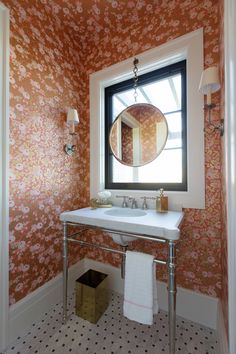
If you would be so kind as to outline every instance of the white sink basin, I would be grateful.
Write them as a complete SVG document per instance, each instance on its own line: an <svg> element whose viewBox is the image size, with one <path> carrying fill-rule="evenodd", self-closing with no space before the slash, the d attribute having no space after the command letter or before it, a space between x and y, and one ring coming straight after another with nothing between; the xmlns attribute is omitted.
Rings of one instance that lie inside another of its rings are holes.
<svg viewBox="0 0 236 354"><path fill-rule="evenodd" d="M127 218L137 217L141 217L146 215L147 214L145 211L137 209L119 208L112 208L112 209L105 211L104 214L114 217L120 218L129 217ZM129 242L131 242L137 239L136 237L126 236L117 234L109 233L109 236L111 236L114 242L122 246L127 246Z"/></svg>
<svg viewBox="0 0 236 354"><path fill-rule="evenodd" d="M112 236L113 241L118 244L122 246L126 246L131 242L138 239L137 237L127 236L117 234L109 233L108 234L111 238Z"/></svg>
<svg viewBox="0 0 236 354"><path fill-rule="evenodd" d="M104 214L116 217L138 217L145 216L147 213L145 211L137 209L119 208L112 208L112 209L105 211Z"/></svg>
<svg viewBox="0 0 236 354"><path fill-rule="evenodd" d="M146 214L146 212L141 210L136 209L116 208L112 208L112 209L105 211L104 214L115 217L122 217L120 218L127 217L136 217L145 216ZM131 242L137 239L136 237L126 236L117 234L109 233L108 234L111 238L112 236L113 241L118 244L122 246L127 246L129 242Z"/></svg>

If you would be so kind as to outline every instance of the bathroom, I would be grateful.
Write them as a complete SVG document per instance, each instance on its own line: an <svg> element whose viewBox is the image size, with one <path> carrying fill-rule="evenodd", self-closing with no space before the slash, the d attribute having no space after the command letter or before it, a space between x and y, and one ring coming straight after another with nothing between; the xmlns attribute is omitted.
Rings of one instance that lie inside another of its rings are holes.
<svg viewBox="0 0 236 354"><path fill-rule="evenodd" d="M208 326L219 331L218 341L222 353L236 353L236 345L233 333L235 318L233 270L227 265L235 262L235 250L233 213L235 189L233 182L233 168L227 159L233 161L235 148L230 147L234 132L231 117L234 109L229 104L229 96L223 94L231 89L232 68L227 64L235 58L235 44L231 44L234 22L231 17L236 7L233 1L215 0L176 1L142 0L77 0L1 0L1 28L6 29L1 35L7 37L6 11L10 10L9 124L1 123L6 136L1 139L1 167L3 174L1 207L3 211L1 222L1 234L6 235L1 239L0 280L1 284L0 311L1 331L0 336L1 350L30 328L61 300L60 286L62 266L62 226L59 215L63 212L87 207L98 189L96 175L90 173L90 144L98 144L96 129L90 122L90 112L97 109L92 106L91 81L96 73L124 62L132 69L133 57L142 58L142 54L171 42L195 31L203 29L204 68L219 66L221 89L212 96L217 106L213 113L213 119L217 122L225 118L225 134L221 137L218 131L211 132L207 125L207 114L205 114L204 155L205 208L185 208L180 240L177 250L177 284L179 296L188 296L190 306L177 305L177 315L183 307L182 317L197 322L204 321L196 317L211 307L212 315ZM104 251L69 246L71 270L76 273L79 262L96 262L117 270L121 263L121 257ZM79 122L73 142L77 149L71 157L64 153L64 145L71 142L66 120L66 112L73 106L79 113ZM152 252L153 244L136 242L137 250L148 253ZM203 95L197 93L195 107L203 116ZM158 265L157 277L161 284L166 281L166 270ZM98 241L112 247L117 247L108 236L101 234ZM1 37L1 48L8 50L3 37ZM7 109L1 101L2 118ZM170 206L176 204L169 193ZM2 72L7 74L8 62ZM0 100L7 100L7 95L3 94ZM119 284L114 284L115 290L119 291ZM192 309L197 302L196 308L197 316ZM198 147L196 151L203 150L203 145ZM156 251L164 255L165 250ZM9 293L8 288L8 268L9 272ZM140 72L143 63L140 59ZM8 258L8 239L9 243L9 263ZM91 139L91 130L95 136ZM145 195L145 191L136 197ZM152 191L154 197L158 192Z"/></svg>

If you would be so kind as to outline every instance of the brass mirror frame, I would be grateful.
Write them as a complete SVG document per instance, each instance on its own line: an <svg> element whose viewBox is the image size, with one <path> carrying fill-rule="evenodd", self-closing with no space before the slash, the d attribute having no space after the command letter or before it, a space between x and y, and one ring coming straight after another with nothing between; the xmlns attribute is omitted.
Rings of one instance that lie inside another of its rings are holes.
<svg viewBox="0 0 236 354"><path fill-rule="evenodd" d="M166 118L162 112L155 106L151 104L147 103L136 103L127 107L122 111L121 111L115 119L110 129L109 136L109 144L112 154L116 160L120 162L122 164L131 167L141 167L146 165L150 163L156 159L160 154L163 150L166 144L166 142L168 138L168 124ZM166 134L163 142L153 158L144 163L136 164L130 164L125 162L118 157L115 152L112 146L112 129L117 121L119 120L124 112L133 107L138 105L141 106L148 106L154 108L160 115L166 127Z"/></svg>

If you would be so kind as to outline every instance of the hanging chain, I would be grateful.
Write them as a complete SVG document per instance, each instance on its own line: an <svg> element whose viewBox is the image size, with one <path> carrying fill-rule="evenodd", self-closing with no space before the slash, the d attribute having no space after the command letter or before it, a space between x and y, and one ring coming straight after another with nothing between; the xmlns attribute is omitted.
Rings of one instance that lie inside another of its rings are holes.
<svg viewBox="0 0 236 354"><path fill-rule="evenodd" d="M134 94L135 104L137 101L138 92L137 94L138 81L138 77L137 72L138 74L138 69L137 65L139 62L140 61L136 58L135 57L133 63L134 67L133 71L134 75L134 80L133 78L134 84Z"/></svg>

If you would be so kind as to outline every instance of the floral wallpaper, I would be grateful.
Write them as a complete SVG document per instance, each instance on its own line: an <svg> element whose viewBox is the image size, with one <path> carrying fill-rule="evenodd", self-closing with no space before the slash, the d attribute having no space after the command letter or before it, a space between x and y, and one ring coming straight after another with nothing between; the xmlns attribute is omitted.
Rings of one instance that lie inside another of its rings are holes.
<svg viewBox="0 0 236 354"><path fill-rule="evenodd" d="M122 149L122 161L127 164L130 165L134 164L133 163L133 135L132 128L123 122L121 122L121 137L122 145L121 143Z"/></svg>
<svg viewBox="0 0 236 354"><path fill-rule="evenodd" d="M11 11L10 106L10 170L10 300L12 304L19 300L61 272L61 247L62 229L59 219L60 212L87 206L89 199L89 74L125 59L133 57L146 50L201 27L204 27L204 57L205 67L219 63L219 14L218 1L206 0L173 0L169 1L155 0L59 0L3 0ZM177 282L180 286L213 296L220 296L222 287L221 258L222 205L221 200L221 156L220 139L218 135L205 133L206 204L206 210L188 209L182 227L182 233L177 252ZM71 158L64 154L63 145L70 140L65 122L67 107L73 107L79 110L80 122L76 139L78 150ZM119 266L121 256L93 249L78 250L73 246L70 259L71 264L85 256ZM165 248L155 248L149 241L142 243L135 241L132 247L161 257L166 255ZM167 280L166 270L158 266L158 279ZM100 241L106 244L113 243L107 235L99 234ZM91 232L84 236L90 238L96 236ZM219 118L219 111L214 118Z"/></svg>
<svg viewBox="0 0 236 354"><path fill-rule="evenodd" d="M71 141L66 124L66 112L68 107L74 107L79 110L81 117L78 140L87 141L87 129L83 121L84 114L81 102L81 92L85 89L82 78L83 68L80 63L80 54L68 35L60 28L60 24L54 21L49 12L43 7L43 2L27 0L21 1L10 0L4 2L11 10L10 39L10 241L10 304L14 303L52 278L61 271L61 237L62 229L59 219L59 214L66 209L75 209L88 204L88 186L89 176L83 176L83 165L87 162L88 144L79 146L78 154L83 156L79 162L77 153L71 158L66 155L63 150L64 144Z"/></svg>
<svg viewBox="0 0 236 354"><path fill-rule="evenodd" d="M141 140L142 148L141 152L142 154L141 159L142 163L144 163L148 161L151 161L155 159L157 154L157 131L159 128L158 123L160 123L159 114L154 114L149 116L149 119L145 119L145 115L144 114L141 120L140 118L141 130ZM160 135L159 133L159 137L158 142L163 140L165 143L165 139L161 139ZM164 144L160 144L161 146Z"/></svg>

